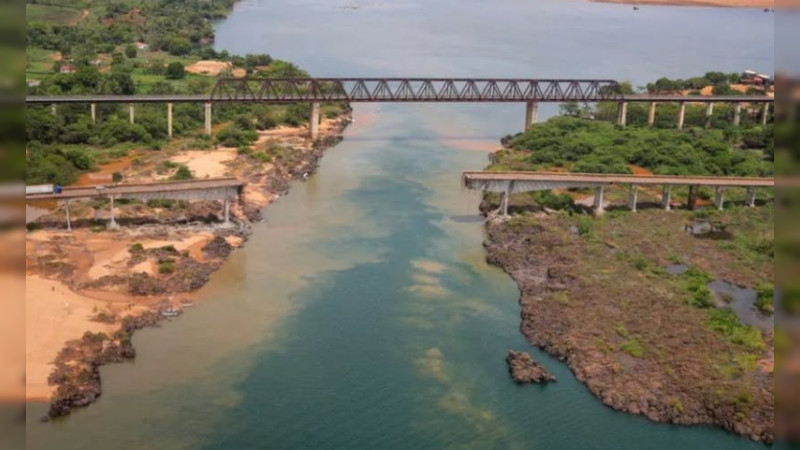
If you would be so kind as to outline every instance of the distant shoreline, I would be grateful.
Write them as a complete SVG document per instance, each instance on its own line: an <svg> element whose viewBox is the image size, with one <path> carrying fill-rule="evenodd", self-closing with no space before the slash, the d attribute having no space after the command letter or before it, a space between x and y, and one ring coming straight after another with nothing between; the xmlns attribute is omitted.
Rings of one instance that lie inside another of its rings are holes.
<svg viewBox="0 0 800 450"><path fill-rule="evenodd" d="M774 9L775 5L774 0L589 0L593 2L604 3L624 4L634 6L682 6L689 7L693 6L700 7L744 8L748 8L761 9L765 8Z"/></svg>

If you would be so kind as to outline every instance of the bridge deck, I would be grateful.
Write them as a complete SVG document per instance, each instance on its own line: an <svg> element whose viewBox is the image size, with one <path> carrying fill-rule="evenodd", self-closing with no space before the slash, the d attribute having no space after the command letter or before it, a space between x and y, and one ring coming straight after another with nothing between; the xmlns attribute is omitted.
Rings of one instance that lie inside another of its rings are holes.
<svg viewBox="0 0 800 450"><path fill-rule="evenodd" d="M642 176L618 174L591 174L569 173L533 172L464 172L463 181L466 188L471 189L479 189L500 192L508 190L510 182L514 182L511 192L521 192L533 190L546 190L561 187L588 187L614 184L635 185L705 186L738 187L774 187L774 178L721 177L703 176Z"/></svg>
<svg viewBox="0 0 800 450"><path fill-rule="evenodd" d="M423 99L355 99L341 98L335 99L298 96L257 100L246 98L211 98L206 95L87 95L85 96L29 96L24 100L28 104L40 104L44 105L61 104L76 104L135 103L139 104L150 103L268 103L278 104L284 103L340 101L359 102L447 102L456 103L493 102L500 103L523 102L530 100L523 98L511 99L496 98L492 99L449 99L445 98L437 99L433 98ZM651 102L664 103L690 102L697 103L773 103L775 98L767 96L685 96L636 94L622 96L616 99L598 100L586 100L590 102L600 102L607 101L618 102L623 101L635 103L647 103ZM545 103L550 102L564 102L570 100L562 99L539 99L534 101Z"/></svg>
<svg viewBox="0 0 800 450"><path fill-rule="evenodd" d="M170 197L186 193L206 191L220 191L223 196L225 191L234 190L238 191L245 183L235 178L216 178L218 179L195 180L152 183L108 185L101 189L94 187L72 187L64 188L61 194L32 194L26 195L26 201L35 200L47 200L52 199L65 200L114 196L119 198L140 196L152 198Z"/></svg>

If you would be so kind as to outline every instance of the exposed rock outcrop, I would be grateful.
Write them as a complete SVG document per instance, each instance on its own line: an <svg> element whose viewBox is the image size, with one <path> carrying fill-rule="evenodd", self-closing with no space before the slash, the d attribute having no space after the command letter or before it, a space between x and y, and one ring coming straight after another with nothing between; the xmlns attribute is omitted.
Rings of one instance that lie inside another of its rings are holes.
<svg viewBox="0 0 800 450"><path fill-rule="evenodd" d="M515 382L519 384L530 383L547 383L556 381L556 377L548 371L528 353L511 350L506 359L509 367L509 371Z"/></svg>

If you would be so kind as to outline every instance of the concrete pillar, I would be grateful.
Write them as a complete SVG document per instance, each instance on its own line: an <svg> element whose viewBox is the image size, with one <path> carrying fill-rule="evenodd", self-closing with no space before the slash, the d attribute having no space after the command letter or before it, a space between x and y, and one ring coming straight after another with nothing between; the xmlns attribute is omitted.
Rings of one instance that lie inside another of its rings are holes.
<svg viewBox="0 0 800 450"><path fill-rule="evenodd" d="M131 124L134 124L135 122L135 113L134 104L132 103L130 104L129 105L129 120Z"/></svg>
<svg viewBox="0 0 800 450"><path fill-rule="evenodd" d="M225 225L230 223L230 199L226 198L224 201L224 221Z"/></svg>
<svg viewBox="0 0 800 450"><path fill-rule="evenodd" d="M719 186L715 188L715 196L714 203L716 207L718 210L722 210L724 205L724 187L720 186Z"/></svg>
<svg viewBox="0 0 800 450"><path fill-rule="evenodd" d="M637 211L638 189L638 185L631 185L630 187L629 198L629 207L632 212L636 212Z"/></svg>
<svg viewBox="0 0 800 450"><path fill-rule="evenodd" d="M705 128L707 129L711 128L712 122L713 109L714 105L711 101L707 105L705 123Z"/></svg>
<svg viewBox="0 0 800 450"><path fill-rule="evenodd" d="M627 102L624 102L624 101L619 103L618 108L618 125L622 127L626 127L627 111Z"/></svg>
<svg viewBox="0 0 800 450"><path fill-rule="evenodd" d="M671 210L671 186L666 184L663 188L662 195L662 204L665 210L667 211Z"/></svg>
<svg viewBox="0 0 800 450"><path fill-rule="evenodd" d="M51 112L53 115L57 115L57 106L56 104L52 104L51 107Z"/></svg>
<svg viewBox="0 0 800 450"><path fill-rule="evenodd" d="M754 187L749 187L748 189L747 187L746 205L749 207L755 207L756 193L756 191Z"/></svg>
<svg viewBox="0 0 800 450"><path fill-rule="evenodd" d="M505 192L502 193L502 200L501 204L503 217L508 217L508 209L509 199L511 192L513 181L511 181L507 184Z"/></svg>
<svg viewBox="0 0 800 450"><path fill-rule="evenodd" d="M107 228L111 230L114 230L119 228L119 226L115 220L115 214L114 197L115 196L111 195L109 196L110 200L110 220L108 224L107 223Z"/></svg>
<svg viewBox="0 0 800 450"><path fill-rule="evenodd" d="M684 102L680 102L678 116L678 122L677 126L678 130L682 130L684 126L685 115L686 107L686 103Z"/></svg>
<svg viewBox="0 0 800 450"><path fill-rule="evenodd" d="M211 104L212 103L208 102L204 104L204 113L205 119L204 121L205 129L204 131L207 136L211 136L212 132L212 122L211 117L212 113Z"/></svg>
<svg viewBox="0 0 800 450"><path fill-rule="evenodd" d="M687 204L689 210L694 210L696 206L696 199L698 187L693 185L689 187L689 192Z"/></svg>
<svg viewBox="0 0 800 450"><path fill-rule="evenodd" d="M90 108L91 120L93 124L96 124L97 120L96 111L96 105L97 104L94 103L90 104Z"/></svg>
<svg viewBox="0 0 800 450"><path fill-rule="evenodd" d="M67 230L70 231L72 230L71 226L71 222L70 207L69 200L65 200L66 219L67 225Z"/></svg>
<svg viewBox="0 0 800 450"><path fill-rule="evenodd" d="M605 186L600 185L595 188L595 196L593 206L594 206L595 214L602 214L604 211L603 199L604 195L604 190Z"/></svg>
<svg viewBox="0 0 800 450"><path fill-rule="evenodd" d="M762 107L761 116L761 122L762 126L766 126L768 121L769 109L769 103L765 102Z"/></svg>
<svg viewBox="0 0 800 450"><path fill-rule="evenodd" d="M525 131L529 130L530 128L538 122L538 102L528 101L526 105Z"/></svg>
<svg viewBox="0 0 800 450"><path fill-rule="evenodd" d="M310 136L311 140L316 140L319 135L320 111L320 104L317 102L312 102L310 106L309 128Z"/></svg>
<svg viewBox="0 0 800 450"><path fill-rule="evenodd" d="M648 127L652 127L654 125L656 109L656 102L650 102L648 116Z"/></svg>
<svg viewBox="0 0 800 450"><path fill-rule="evenodd" d="M741 103L736 103L734 107L734 118L733 125L735 126L739 126L741 122L741 114L742 108Z"/></svg>
<svg viewBox="0 0 800 450"><path fill-rule="evenodd" d="M170 140L173 136L173 104L171 103L167 103L167 127L168 137Z"/></svg>

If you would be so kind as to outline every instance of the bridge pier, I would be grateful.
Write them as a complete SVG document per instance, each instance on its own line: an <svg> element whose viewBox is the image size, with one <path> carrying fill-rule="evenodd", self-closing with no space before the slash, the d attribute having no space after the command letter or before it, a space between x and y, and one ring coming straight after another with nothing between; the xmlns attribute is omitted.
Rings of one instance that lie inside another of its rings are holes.
<svg viewBox="0 0 800 450"><path fill-rule="evenodd" d="M211 136L212 132L212 122L211 117L212 113L211 104L210 102L206 102L204 106L204 132L206 136Z"/></svg>
<svg viewBox="0 0 800 450"><path fill-rule="evenodd" d="M710 129L712 124L713 106L715 105L711 102L710 101L707 105L706 111L705 126L706 129Z"/></svg>
<svg viewBox="0 0 800 450"><path fill-rule="evenodd" d="M167 127L168 139L172 139L173 135L173 104L171 103L167 103Z"/></svg>
<svg viewBox="0 0 800 450"><path fill-rule="evenodd" d="M107 225L107 229L111 230L115 230L120 228L118 224L115 220L115 212L114 199L114 195L109 195L110 203L110 220L108 224Z"/></svg>
<svg viewBox="0 0 800 450"><path fill-rule="evenodd" d="M766 126L768 121L769 109L769 105L768 103L764 103L762 107L761 116L761 122L762 126Z"/></svg>
<svg viewBox="0 0 800 450"><path fill-rule="evenodd" d="M667 211L671 210L671 186L666 184L663 188L662 195L662 204L665 210Z"/></svg>
<svg viewBox="0 0 800 450"><path fill-rule="evenodd" d="M691 185L689 187L688 199L687 202L688 209L692 211L695 209L696 205L697 195L697 191L699 188L699 186Z"/></svg>
<svg viewBox="0 0 800 450"><path fill-rule="evenodd" d="M309 127L309 132L311 140L316 140L319 134L320 114L320 104L317 102L312 102L310 106Z"/></svg>
<svg viewBox="0 0 800 450"><path fill-rule="evenodd" d="M229 198L224 199L224 224L228 225L229 223L230 225L230 203L231 203Z"/></svg>
<svg viewBox="0 0 800 450"><path fill-rule="evenodd" d="M632 212L636 212L637 211L638 189L638 185L631 185L630 187L629 198L629 207Z"/></svg>
<svg viewBox="0 0 800 450"><path fill-rule="evenodd" d="M67 231L72 231L71 224L70 205L69 200L65 200L66 224L67 222Z"/></svg>
<svg viewBox="0 0 800 450"><path fill-rule="evenodd" d="M627 102L622 101L624 102L619 102L618 107L618 124L621 128L626 126L627 112Z"/></svg>
<svg viewBox="0 0 800 450"><path fill-rule="evenodd" d="M56 104L52 104L51 107L51 112L54 116L57 115L57 106Z"/></svg>
<svg viewBox="0 0 800 450"><path fill-rule="evenodd" d="M746 205L749 207L755 207L756 193L756 191L754 187L750 187L747 189L746 200Z"/></svg>
<svg viewBox="0 0 800 450"><path fill-rule="evenodd" d="M529 130L532 127L538 122L538 102L528 101L526 105L525 131Z"/></svg>
<svg viewBox="0 0 800 450"><path fill-rule="evenodd" d="M132 124L136 123L135 122L135 113L134 104L132 103L130 104L129 105L129 122Z"/></svg>
<svg viewBox="0 0 800 450"><path fill-rule="evenodd" d="M596 215L601 215L604 211L604 192L605 186L602 185L595 187L595 195L593 205L594 211Z"/></svg>
<svg viewBox="0 0 800 450"><path fill-rule="evenodd" d="M734 107L734 114L733 125L738 127L740 125L741 121L741 114L742 108L741 103L736 103Z"/></svg>
<svg viewBox="0 0 800 450"><path fill-rule="evenodd" d="M97 120L96 111L96 105L95 103L91 103L90 106L90 110L91 120L93 124L96 124Z"/></svg>
<svg viewBox="0 0 800 450"><path fill-rule="evenodd" d="M715 188L715 198L714 202L715 206L718 210L722 210L724 206L724 187L720 186L719 186Z"/></svg>
<svg viewBox="0 0 800 450"><path fill-rule="evenodd" d="M648 117L648 127L652 127L654 125L656 109L656 102L650 102L649 106Z"/></svg>
<svg viewBox="0 0 800 450"><path fill-rule="evenodd" d="M684 124L686 107L686 103L684 102L680 102L679 105L678 119L677 128L678 130L682 130L684 128Z"/></svg>

